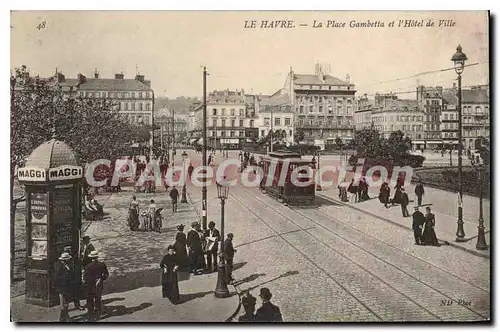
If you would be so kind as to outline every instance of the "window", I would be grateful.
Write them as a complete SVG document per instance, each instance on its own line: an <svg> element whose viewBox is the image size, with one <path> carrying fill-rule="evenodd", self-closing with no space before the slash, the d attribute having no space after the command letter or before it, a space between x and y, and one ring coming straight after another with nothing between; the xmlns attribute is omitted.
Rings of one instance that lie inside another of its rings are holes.
<svg viewBox="0 0 500 332"><path fill-rule="evenodd" d="M101 92L101 98L106 98L106 92Z"/></svg>
<svg viewBox="0 0 500 332"><path fill-rule="evenodd" d="M216 131L212 131L212 137L216 137Z"/></svg>
<svg viewBox="0 0 500 332"><path fill-rule="evenodd" d="M230 131L230 137L235 137L235 132L234 131Z"/></svg>
<svg viewBox="0 0 500 332"><path fill-rule="evenodd" d="M342 114L342 107L341 106L337 106L337 114Z"/></svg>
<svg viewBox="0 0 500 332"><path fill-rule="evenodd" d="M319 111L321 114L323 111L323 105L322 107L320 104L318 112Z"/></svg>
<svg viewBox="0 0 500 332"><path fill-rule="evenodd" d="M239 131L239 137L244 137L244 131Z"/></svg>
<svg viewBox="0 0 500 332"><path fill-rule="evenodd" d="M231 109L230 111L230 115L233 116L235 116L235 109Z"/></svg>
<svg viewBox="0 0 500 332"><path fill-rule="evenodd" d="M221 137L225 137L225 131L221 131Z"/></svg>
<svg viewBox="0 0 500 332"><path fill-rule="evenodd" d="M242 127L244 126L243 121L241 118L239 121L239 126Z"/></svg>
<svg viewBox="0 0 500 332"><path fill-rule="evenodd" d="M134 111L135 111L135 102L132 102L131 105L131 110Z"/></svg>
<svg viewBox="0 0 500 332"><path fill-rule="evenodd" d="M446 112L444 115L444 120L448 120L448 115Z"/></svg>
<svg viewBox="0 0 500 332"><path fill-rule="evenodd" d="M225 127L226 123L225 124L225 119L221 119L221 126L224 127Z"/></svg>
<svg viewBox="0 0 500 332"><path fill-rule="evenodd" d="M250 126L248 127L253 127L254 125L254 120L250 120Z"/></svg>
<svg viewBox="0 0 500 332"><path fill-rule="evenodd" d="M218 109L214 108L212 110L212 115L215 116L217 115L217 110Z"/></svg>
<svg viewBox="0 0 500 332"><path fill-rule="evenodd" d="M281 125L281 121L280 120L282 119L278 118L273 119L275 120L274 126L275 125L276 126L280 126Z"/></svg>
<svg viewBox="0 0 500 332"><path fill-rule="evenodd" d="M151 106L149 103L146 103L146 110L149 111Z"/></svg>
<svg viewBox="0 0 500 332"><path fill-rule="evenodd" d="M313 106L309 106L309 113L312 113L313 111Z"/></svg>
<svg viewBox="0 0 500 332"><path fill-rule="evenodd" d="M150 98L150 92L146 92L145 95L146 93L146 98Z"/></svg>
<svg viewBox="0 0 500 332"><path fill-rule="evenodd" d="M264 124L265 126L269 126L270 124L270 118L266 117L265 119L264 117Z"/></svg>
<svg viewBox="0 0 500 332"><path fill-rule="evenodd" d="M240 108L239 111L239 115L241 116L245 116L245 110L242 108Z"/></svg>
<svg viewBox="0 0 500 332"><path fill-rule="evenodd" d="M231 127L235 127L235 120L233 120L235 119L231 120Z"/></svg>
<svg viewBox="0 0 500 332"><path fill-rule="evenodd" d="M285 126L290 126L291 124L291 119L289 118L285 118Z"/></svg>
<svg viewBox="0 0 500 332"><path fill-rule="evenodd" d="M150 122L150 118L147 114L145 117L144 115L144 122L145 124L149 124Z"/></svg>
<svg viewBox="0 0 500 332"><path fill-rule="evenodd" d="M138 92L138 98L141 99L143 98L143 93L142 92Z"/></svg>
<svg viewBox="0 0 500 332"><path fill-rule="evenodd" d="M224 116L226 115L226 110L224 107L221 111L221 115Z"/></svg>
<svg viewBox="0 0 500 332"><path fill-rule="evenodd" d="M262 137L265 136L265 130L261 130L261 135Z"/></svg>
<svg viewBox="0 0 500 332"><path fill-rule="evenodd" d="M291 138L292 134L292 130L289 130L289 135Z"/></svg>
<svg viewBox="0 0 500 332"><path fill-rule="evenodd" d="M476 114L481 113L481 108L482 107L478 106L476 108Z"/></svg>
<svg viewBox="0 0 500 332"><path fill-rule="evenodd" d="M304 106L301 105L299 108L299 113L303 114L304 112Z"/></svg>
<svg viewBox="0 0 500 332"><path fill-rule="evenodd" d="M132 92L131 95L131 97L135 99L135 92Z"/></svg>

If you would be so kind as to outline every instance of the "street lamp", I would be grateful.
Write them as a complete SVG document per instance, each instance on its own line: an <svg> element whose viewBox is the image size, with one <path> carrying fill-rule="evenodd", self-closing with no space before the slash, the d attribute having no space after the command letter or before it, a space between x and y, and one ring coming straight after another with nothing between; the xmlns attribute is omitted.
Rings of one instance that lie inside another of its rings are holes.
<svg viewBox="0 0 500 332"><path fill-rule="evenodd" d="M458 130L458 171L459 193L458 216L456 238L456 242L466 242L465 235L463 224L463 210L462 206L463 192L462 162L462 103L461 80L461 74L463 73L467 57L462 51L462 47L458 44L456 51L451 60L454 62L454 67L458 77L458 115L459 119Z"/></svg>
<svg viewBox="0 0 500 332"><path fill-rule="evenodd" d="M217 182L217 193L221 203L221 225L220 256L218 268L218 274L217 283L215 291L215 297L222 298L229 297L229 291L227 285L227 281L225 261L224 252L224 209L225 203L228 197L229 191L229 185L225 183L221 184L222 183Z"/></svg>
<svg viewBox="0 0 500 332"><path fill-rule="evenodd" d="M478 177L479 191L479 204L478 237L476 248L478 250L487 250L488 247L486 243L485 236L484 224L483 213L483 186L482 173L484 165L481 161L476 162L473 155L470 159L472 165L477 172Z"/></svg>
<svg viewBox="0 0 500 332"><path fill-rule="evenodd" d="M183 168L184 182L183 186L182 191L181 203L187 203L186 190L186 183L187 179L186 174L186 163L188 154L187 154L185 150L182 154L183 162Z"/></svg>
<svg viewBox="0 0 500 332"><path fill-rule="evenodd" d="M318 175L317 174L317 178L318 182L316 187L316 191L322 191L321 182L322 178L321 180L320 165L320 156L321 152L319 150L317 153L318 160L317 161L317 166L316 171Z"/></svg>

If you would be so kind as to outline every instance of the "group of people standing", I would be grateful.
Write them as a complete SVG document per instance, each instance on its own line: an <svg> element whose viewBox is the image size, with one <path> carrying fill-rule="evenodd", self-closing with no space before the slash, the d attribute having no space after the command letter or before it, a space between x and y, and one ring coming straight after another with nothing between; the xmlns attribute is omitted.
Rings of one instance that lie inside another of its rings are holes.
<svg viewBox="0 0 500 332"><path fill-rule="evenodd" d="M219 244L222 240L219 230L215 228L215 222L211 221L208 225L208 229L203 231L199 223L194 221L191 225L191 229L186 235L184 232L184 225L178 225L174 244L169 246L166 254L160 263L162 270L162 289L164 298L169 298L171 302L175 304L179 303L180 299L178 284L180 278L189 278L189 274L200 275L204 273L211 273L218 270L218 263L220 259L224 260L225 264L227 283L231 283L234 279L232 276L233 263L234 255L236 251L233 246L233 234L229 233L224 241L223 252L219 254Z"/></svg>
<svg viewBox="0 0 500 332"><path fill-rule="evenodd" d="M69 303L73 302L77 310L86 310L80 303L80 298L85 294L89 321L95 321L100 319L103 310L102 297L104 281L108 278L109 273L105 264L98 260L99 255L90 241L90 237L84 235L80 253L73 255L71 246L66 246L60 256L55 266L55 274L54 286L59 295L61 309L59 321L64 322L69 321Z"/></svg>

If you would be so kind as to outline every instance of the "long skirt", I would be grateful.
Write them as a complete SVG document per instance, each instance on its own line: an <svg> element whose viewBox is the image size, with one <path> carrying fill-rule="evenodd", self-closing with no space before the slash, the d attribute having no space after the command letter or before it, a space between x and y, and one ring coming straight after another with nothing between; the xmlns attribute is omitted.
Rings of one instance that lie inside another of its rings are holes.
<svg viewBox="0 0 500 332"><path fill-rule="evenodd" d="M163 298L169 298L169 299L173 304L177 304L180 300L177 272L169 271L166 273L162 273L162 294Z"/></svg>
<svg viewBox="0 0 500 332"><path fill-rule="evenodd" d="M423 230L422 237L423 243L426 245L438 246L439 245L438 241L434 228L431 226L425 225L424 232Z"/></svg>

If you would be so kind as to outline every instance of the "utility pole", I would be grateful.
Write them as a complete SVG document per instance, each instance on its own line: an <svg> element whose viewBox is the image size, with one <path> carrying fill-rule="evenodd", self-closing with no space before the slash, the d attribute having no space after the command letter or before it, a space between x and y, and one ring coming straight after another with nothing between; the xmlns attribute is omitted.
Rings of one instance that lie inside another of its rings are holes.
<svg viewBox="0 0 500 332"><path fill-rule="evenodd" d="M172 162L174 162L175 158L175 111L176 110L172 109Z"/></svg>
<svg viewBox="0 0 500 332"><path fill-rule="evenodd" d="M273 152L273 107L271 106L271 114L270 135L270 152Z"/></svg>
<svg viewBox="0 0 500 332"><path fill-rule="evenodd" d="M204 171L206 172L207 162L207 105L206 86L206 82L207 72L205 66L203 69L203 144L202 163ZM202 226L203 230L207 230L207 197L206 178L203 182L202 191ZM222 238L221 241L225 241Z"/></svg>

